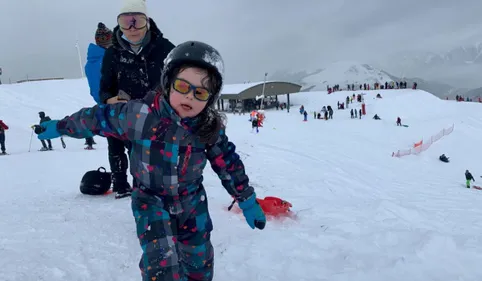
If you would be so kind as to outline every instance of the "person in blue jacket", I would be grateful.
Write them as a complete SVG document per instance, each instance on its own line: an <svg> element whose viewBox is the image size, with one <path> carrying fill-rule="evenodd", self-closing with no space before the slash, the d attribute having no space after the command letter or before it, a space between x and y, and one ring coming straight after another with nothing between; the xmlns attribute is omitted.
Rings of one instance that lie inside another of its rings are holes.
<svg viewBox="0 0 482 281"><path fill-rule="evenodd" d="M88 48L87 57L87 62L85 66L85 71L89 86L91 95L94 99L97 104L101 104L99 94L100 88L101 70L102 62L106 49L112 46L112 39L113 33L110 29L106 27L104 23L100 22L99 21L95 35L95 44L91 43ZM90 138L86 138L86 145L88 150L93 149L94 142L93 137L88 137Z"/></svg>

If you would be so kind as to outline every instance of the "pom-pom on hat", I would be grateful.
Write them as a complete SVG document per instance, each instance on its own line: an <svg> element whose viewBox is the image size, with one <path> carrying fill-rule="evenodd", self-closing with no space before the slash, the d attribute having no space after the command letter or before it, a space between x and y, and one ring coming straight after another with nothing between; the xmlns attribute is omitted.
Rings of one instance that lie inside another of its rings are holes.
<svg viewBox="0 0 482 281"><path fill-rule="evenodd" d="M113 33L110 29L106 27L104 23L100 22L99 21L98 26L98 27L95 33L95 40L96 44L102 47L107 48L111 45L112 45L112 39Z"/></svg>

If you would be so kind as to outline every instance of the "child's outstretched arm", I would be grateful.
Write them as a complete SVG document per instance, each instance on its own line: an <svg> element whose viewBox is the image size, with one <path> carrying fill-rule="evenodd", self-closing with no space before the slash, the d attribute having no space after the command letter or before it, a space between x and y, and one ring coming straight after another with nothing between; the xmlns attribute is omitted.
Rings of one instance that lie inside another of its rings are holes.
<svg viewBox="0 0 482 281"><path fill-rule="evenodd" d="M131 101L127 103L105 104L95 106L91 108L84 108L77 112L61 120L55 120L46 122L41 124L40 132L35 132L39 134L39 139L49 139L65 135L75 138L86 138L95 135L99 135L107 137L112 136L120 139L127 140L141 139L143 132L135 129L138 128L144 129L144 125L149 118L154 118L150 112L149 107L141 100L136 101Z"/></svg>
<svg viewBox="0 0 482 281"><path fill-rule="evenodd" d="M229 141L225 133L225 127L220 132L218 139L215 144L207 147L207 157L210 162L213 169L218 175L222 182L222 184L231 196L237 201L239 206L242 210L248 224L252 228L264 229L266 222L266 217L256 198L256 193L254 192L254 188L249 185L249 179L245 172L244 166L239 156L235 151L235 145Z"/></svg>
<svg viewBox="0 0 482 281"><path fill-rule="evenodd" d="M212 169L217 173L224 187L231 196L238 201L243 201L250 197L254 193L254 189L249 184L249 179L245 172L244 164L241 161L239 156L236 152L236 147L233 143L229 141L224 128L220 132L219 136L215 144L207 147L207 157L211 164Z"/></svg>

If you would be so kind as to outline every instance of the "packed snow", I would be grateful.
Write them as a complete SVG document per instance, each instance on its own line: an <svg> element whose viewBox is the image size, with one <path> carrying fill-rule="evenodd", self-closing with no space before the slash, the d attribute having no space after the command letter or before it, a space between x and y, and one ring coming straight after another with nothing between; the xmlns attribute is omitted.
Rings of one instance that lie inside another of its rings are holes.
<svg viewBox="0 0 482 281"><path fill-rule="evenodd" d="M205 180L214 227L212 241L215 248L215 280L288 280L373 281L482 280L482 191L465 188L464 171L469 169L479 182L482 135L482 105L440 100L423 91L402 90L366 91L367 115L361 119L350 119L349 110L336 110L336 102L356 92L310 92L291 95L292 107L290 111L266 110L266 119L259 134L252 133L248 115L228 115L228 134L245 163L251 182L260 197L277 196L291 202L297 219L271 220L263 231L250 229L241 215L225 210L231 200L214 173L206 167ZM53 119L61 118L93 103L85 80L64 80L0 86L0 118L11 127L6 133L8 156L0 156L0 215L0 280L10 281L39 280L110 280L129 281L140 280L138 265L141 250L137 240L129 199L115 200L111 195L95 197L79 194L79 182L84 173L102 166L108 168L106 139L96 136L97 150L84 151L84 140L66 138L67 148L62 150L59 140L53 140L54 152L38 152L41 143L33 135L32 150L28 152L32 124L38 123L38 111L44 111ZM393 151L410 147L415 142L453 124L456 130L421 153L400 158L390 157ZM334 120L313 120L313 111L319 111L324 104L334 107ZM298 109L302 103L310 114L304 123ZM451 163L442 163L437 158L443 153L450 157ZM396 127L395 120L398 115L408 127ZM376 112L383 120L377 121L371 118ZM379 92L384 98L374 98Z"/></svg>

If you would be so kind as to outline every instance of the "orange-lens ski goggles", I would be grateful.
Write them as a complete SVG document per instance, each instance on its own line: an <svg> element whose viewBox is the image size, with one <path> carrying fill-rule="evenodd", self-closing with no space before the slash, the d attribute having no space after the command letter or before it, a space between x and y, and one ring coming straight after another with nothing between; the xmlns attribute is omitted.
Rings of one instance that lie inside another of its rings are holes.
<svg viewBox="0 0 482 281"><path fill-rule="evenodd" d="M197 87L193 85L187 81L180 78L176 78L173 83L173 89L182 94L187 94L192 90L195 98L200 101L208 101L211 95L209 91L206 88L202 87Z"/></svg>
<svg viewBox="0 0 482 281"><path fill-rule="evenodd" d="M132 28L137 29L142 29L146 27L147 25L147 19L146 15L138 13L130 13L128 14L122 14L118 16L117 21L121 29L126 30L128 30Z"/></svg>

